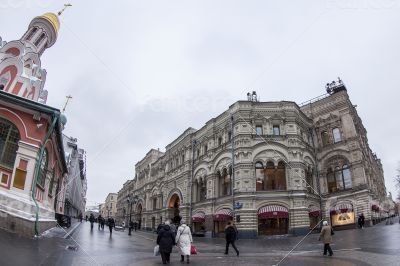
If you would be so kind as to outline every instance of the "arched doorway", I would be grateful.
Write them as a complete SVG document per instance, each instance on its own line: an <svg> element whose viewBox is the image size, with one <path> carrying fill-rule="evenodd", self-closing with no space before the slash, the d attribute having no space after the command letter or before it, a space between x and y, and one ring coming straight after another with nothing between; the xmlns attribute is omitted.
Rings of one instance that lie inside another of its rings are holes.
<svg viewBox="0 0 400 266"><path fill-rule="evenodd" d="M281 235L288 234L289 222L289 217L288 210L286 207L278 205L268 205L259 209L258 214L258 235Z"/></svg>
<svg viewBox="0 0 400 266"><path fill-rule="evenodd" d="M139 229L141 229L142 219L142 210L143 208L141 202L139 205L138 203L136 216L137 224L137 229L141 230Z"/></svg>
<svg viewBox="0 0 400 266"><path fill-rule="evenodd" d="M173 194L170 199L168 203L169 212L169 216L172 221L172 223L179 224L182 218L180 215L179 207L181 202L179 197L178 194Z"/></svg>

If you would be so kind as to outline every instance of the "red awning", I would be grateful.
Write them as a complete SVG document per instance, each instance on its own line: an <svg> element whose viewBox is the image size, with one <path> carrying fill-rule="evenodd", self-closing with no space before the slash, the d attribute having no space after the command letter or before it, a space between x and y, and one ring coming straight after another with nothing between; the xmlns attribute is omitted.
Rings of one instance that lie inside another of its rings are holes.
<svg viewBox="0 0 400 266"><path fill-rule="evenodd" d="M331 214L337 214L342 213L351 212L353 211L353 207L351 203L340 203L335 206L336 207L331 208Z"/></svg>
<svg viewBox="0 0 400 266"><path fill-rule="evenodd" d="M222 209L218 211L214 214L214 221L228 221L233 219L233 214L232 210L228 209Z"/></svg>
<svg viewBox="0 0 400 266"><path fill-rule="evenodd" d="M269 218L287 218L289 217L288 210L287 208L279 205L269 205L259 209L258 214L259 217L262 218L266 219Z"/></svg>
<svg viewBox="0 0 400 266"><path fill-rule="evenodd" d="M199 213L201 212L194 214L192 217L192 221L196 223L201 223L205 222L205 214L203 213Z"/></svg>
<svg viewBox="0 0 400 266"><path fill-rule="evenodd" d="M321 214L321 210L319 208L315 206L311 206L309 210L309 216L312 217L319 217Z"/></svg>

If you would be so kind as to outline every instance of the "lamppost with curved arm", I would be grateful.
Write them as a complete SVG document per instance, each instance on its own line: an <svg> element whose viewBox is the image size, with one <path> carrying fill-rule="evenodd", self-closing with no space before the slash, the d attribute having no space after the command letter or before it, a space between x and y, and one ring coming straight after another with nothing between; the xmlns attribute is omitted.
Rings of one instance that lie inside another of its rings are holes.
<svg viewBox="0 0 400 266"><path fill-rule="evenodd" d="M127 201L129 209L129 231L128 235L131 235L132 228L131 224L132 222L131 217L132 219L132 204L136 204L138 198L137 195L136 195L132 197L132 196L130 193L127 198Z"/></svg>

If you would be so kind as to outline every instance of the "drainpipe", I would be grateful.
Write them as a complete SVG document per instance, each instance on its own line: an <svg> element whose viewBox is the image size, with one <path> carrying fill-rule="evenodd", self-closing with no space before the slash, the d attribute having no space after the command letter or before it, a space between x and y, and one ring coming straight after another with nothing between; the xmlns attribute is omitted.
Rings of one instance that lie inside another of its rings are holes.
<svg viewBox="0 0 400 266"><path fill-rule="evenodd" d="M34 202L36 207L35 220L34 231L35 229L35 236L39 235L38 225L39 215L39 206L36 200L36 192L37 180L41 163L45 149L45 145L47 141L50 137L55 127L58 120L58 116L54 116L52 123L38 152L38 153L36 161L36 165L34 171L33 179L32 192L32 198Z"/></svg>

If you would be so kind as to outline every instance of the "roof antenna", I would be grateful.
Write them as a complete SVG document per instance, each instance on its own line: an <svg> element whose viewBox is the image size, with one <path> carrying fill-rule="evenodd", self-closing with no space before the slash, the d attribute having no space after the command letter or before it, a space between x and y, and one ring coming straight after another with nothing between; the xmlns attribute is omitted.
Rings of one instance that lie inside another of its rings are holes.
<svg viewBox="0 0 400 266"><path fill-rule="evenodd" d="M66 95L66 101L64 107L62 111L62 113L64 113L68 104L70 99L72 99L72 96L68 95L67 97Z"/></svg>
<svg viewBox="0 0 400 266"><path fill-rule="evenodd" d="M58 16L61 16L62 14L67 8L72 6L72 4L68 3L69 4L64 4L64 8L60 11L58 12Z"/></svg>

